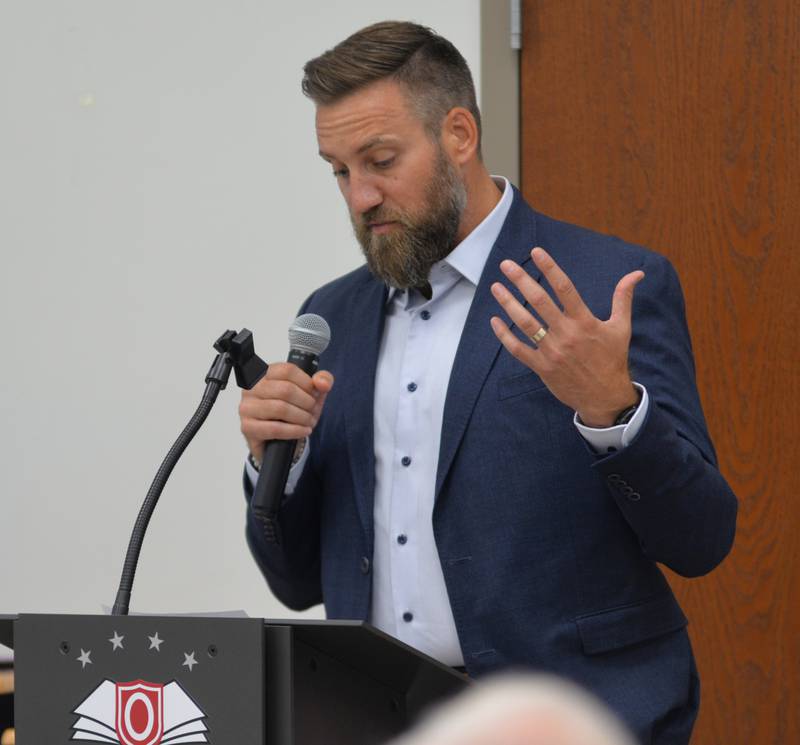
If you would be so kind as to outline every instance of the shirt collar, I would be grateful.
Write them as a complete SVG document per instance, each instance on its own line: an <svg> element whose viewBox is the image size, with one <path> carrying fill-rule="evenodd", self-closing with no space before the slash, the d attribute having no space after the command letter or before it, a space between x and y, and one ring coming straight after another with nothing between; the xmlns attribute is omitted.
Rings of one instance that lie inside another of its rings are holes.
<svg viewBox="0 0 800 745"><path fill-rule="evenodd" d="M491 250L498 237L510 209L513 197L509 182L504 177L494 176L491 178L502 192L501 198L493 209L475 229L442 261L452 267L473 284L477 286Z"/></svg>
<svg viewBox="0 0 800 745"><path fill-rule="evenodd" d="M508 180L501 176L492 176L493 181L502 192L501 198L492 210L477 227L442 260L433 265L430 277L435 299L437 279L443 275L456 273L477 287L486 262L493 246L497 239L510 209L513 199L513 191ZM401 290L390 286L386 302L390 303Z"/></svg>

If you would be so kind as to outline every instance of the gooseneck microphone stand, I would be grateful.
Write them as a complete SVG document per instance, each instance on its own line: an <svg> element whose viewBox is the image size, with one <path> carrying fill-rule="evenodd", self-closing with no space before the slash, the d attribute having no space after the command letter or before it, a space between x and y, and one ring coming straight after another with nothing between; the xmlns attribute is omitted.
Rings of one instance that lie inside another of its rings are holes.
<svg viewBox="0 0 800 745"><path fill-rule="evenodd" d="M238 386L250 390L267 372L267 364L255 354L252 334L247 328L238 333L229 329L215 342L214 347L218 353L205 379L206 387L200 403L195 412L172 446L157 472L140 509L130 540L114 605L112 615L127 615L134 578L145 533L161 494L172 471L185 450L204 422L211 410L220 391L225 389L232 369Z"/></svg>

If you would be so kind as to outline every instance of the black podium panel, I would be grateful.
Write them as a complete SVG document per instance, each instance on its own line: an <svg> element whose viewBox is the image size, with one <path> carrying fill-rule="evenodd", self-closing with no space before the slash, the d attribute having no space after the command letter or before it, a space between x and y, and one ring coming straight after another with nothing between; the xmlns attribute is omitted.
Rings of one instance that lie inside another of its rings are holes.
<svg viewBox="0 0 800 745"><path fill-rule="evenodd" d="M263 623L261 619L196 618L190 620L174 617L21 615L14 625L14 643L16 664L15 703L16 742L20 745L58 745L79 742L123 743L126 731L133 742L204 742L219 744L264 745L264 708Z"/></svg>
<svg viewBox="0 0 800 745"><path fill-rule="evenodd" d="M403 731L408 725L404 692L393 689L380 681L364 676L361 672L319 650L295 640L293 647L294 711L294 743L382 743Z"/></svg>
<svg viewBox="0 0 800 745"><path fill-rule="evenodd" d="M292 621L293 634L297 644L302 643L312 648L322 650L331 657L351 666L356 665L362 676L382 684L401 697L403 708L409 721L416 719L423 710L439 700L459 691L468 684L468 679L461 674L364 622L346 621ZM390 706L394 709L396 704L391 701Z"/></svg>
<svg viewBox="0 0 800 745"><path fill-rule="evenodd" d="M379 745L408 728L425 708L463 690L468 684L466 677L363 622L355 621L288 621L267 620L265 629L267 657L266 673L268 690L267 745Z"/></svg>

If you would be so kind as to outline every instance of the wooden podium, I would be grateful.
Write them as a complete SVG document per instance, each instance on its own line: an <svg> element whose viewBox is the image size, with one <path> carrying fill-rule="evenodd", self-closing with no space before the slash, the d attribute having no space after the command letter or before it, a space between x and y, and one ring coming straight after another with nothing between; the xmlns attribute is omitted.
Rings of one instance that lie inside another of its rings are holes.
<svg viewBox="0 0 800 745"><path fill-rule="evenodd" d="M15 649L15 720L17 745L55 745L79 742L121 743L125 745L181 745L194 742L227 745L378 745L407 728L425 707L465 688L467 678L360 621L292 621L203 617L33 615L0 616L0 642Z"/></svg>

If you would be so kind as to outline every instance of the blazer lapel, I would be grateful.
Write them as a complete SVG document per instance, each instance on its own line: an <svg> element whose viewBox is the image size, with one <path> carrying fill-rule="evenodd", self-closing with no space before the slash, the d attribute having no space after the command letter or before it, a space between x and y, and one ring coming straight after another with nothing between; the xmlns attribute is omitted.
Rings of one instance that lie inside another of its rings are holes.
<svg viewBox="0 0 800 745"><path fill-rule="evenodd" d="M376 367L385 315L387 289L384 284L370 276L354 294L350 311L352 321L346 326L354 331L347 341L347 374L342 376L348 391L342 399L348 402L345 419L349 457L352 471L358 513L370 546L373 540L373 515L375 472L374 437L374 391Z"/></svg>
<svg viewBox="0 0 800 745"><path fill-rule="evenodd" d="M504 258L510 258L523 265L538 282L542 275L531 262L530 251L536 244L535 215L514 188L513 202L503 227L488 258L467 317L453 364L444 409L435 495L437 499L462 439L481 389L502 346L491 328L489 321L493 315L502 315L502 311L491 293L490 286L498 280L516 292L500 270L499 265Z"/></svg>

